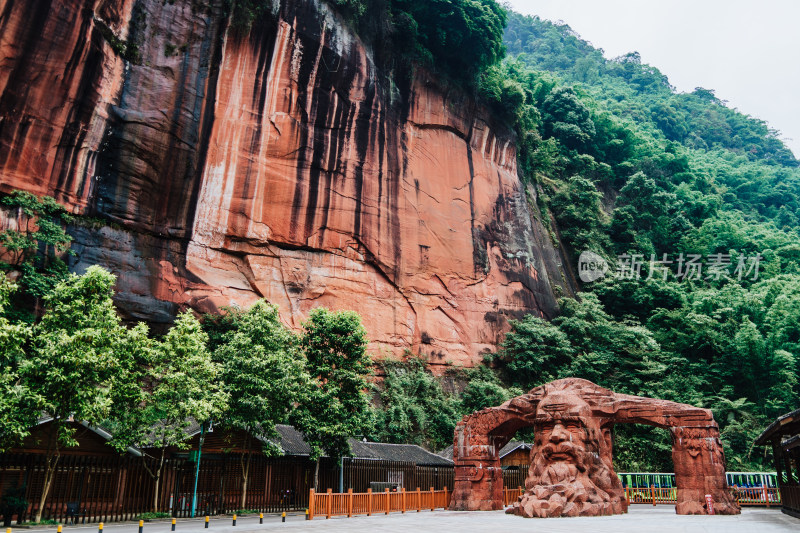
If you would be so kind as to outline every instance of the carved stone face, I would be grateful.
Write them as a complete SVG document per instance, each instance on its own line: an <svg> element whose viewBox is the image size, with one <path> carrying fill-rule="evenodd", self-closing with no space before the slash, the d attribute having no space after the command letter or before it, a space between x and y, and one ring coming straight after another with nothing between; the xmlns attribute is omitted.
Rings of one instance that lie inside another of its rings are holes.
<svg viewBox="0 0 800 533"><path fill-rule="evenodd" d="M563 416L537 423L537 429L542 445L540 449L543 457L549 462L564 462L574 464L580 464L586 451L587 430L585 423L579 418Z"/></svg>
<svg viewBox="0 0 800 533"><path fill-rule="evenodd" d="M620 512L622 504L613 481L618 481L612 470L601 459L601 447L605 442L598 417L593 417L589 404L578 395L557 391L544 396L538 406L534 425L535 445L532 456L532 463L526 483L526 492L514 507L512 512L528 517L569 516L590 516Z"/></svg>
<svg viewBox="0 0 800 533"><path fill-rule="evenodd" d="M554 393L543 398L537 411L535 429L537 449L543 464L563 463L575 465L581 470L585 470L587 452L598 452L598 443L594 442L599 434L599 428L594 428L595 424L588 404L576 395Z"/></svg>

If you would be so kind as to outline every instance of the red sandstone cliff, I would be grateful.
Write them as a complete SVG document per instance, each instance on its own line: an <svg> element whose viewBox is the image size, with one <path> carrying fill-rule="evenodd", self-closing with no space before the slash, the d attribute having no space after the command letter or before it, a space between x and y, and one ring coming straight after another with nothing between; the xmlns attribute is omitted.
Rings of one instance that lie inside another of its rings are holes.
<svg viewBox="0 0 800 533"><path fill-rule="evenodd" d="M107 228L73 227L76 270L97 262L118 274L118 305L131 317L166 323L183 305L210 312L232 304L246 306L262 296L279 305L286 323L296 326L313 306L358 310L365 322L375 354L426 353L433 364L479 362L507 330L507 320L528 313L551 316L556 309L554 285L562 286L559 257L530 207L529 195L518 179L513 135L463 93L446 89L426 72L396 86L376 69L369 50L321 0L276 1L273 15L258 23L244 38L229 33L221 1L104 0L0 1L0 192L21 189L54 196L77 211L109 220Z"/></svg>

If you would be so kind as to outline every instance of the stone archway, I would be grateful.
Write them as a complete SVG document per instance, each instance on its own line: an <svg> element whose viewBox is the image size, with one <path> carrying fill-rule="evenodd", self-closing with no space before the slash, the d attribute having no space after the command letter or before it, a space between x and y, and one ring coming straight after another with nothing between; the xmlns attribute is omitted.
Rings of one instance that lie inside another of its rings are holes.
<svg viewBox="0 0 800 533"><path fill-rule="evenodd" d="M614 393L584 379L568 378L542 385L500 406L482 410L467 416L457 425L454 436L455 485L450 510L495 510L503 508L503 480L498 452L521 428L534 427L536 436L524 495L508 512L530 517L610 515L626 512L627 507L622 486L613 469L611 432L614 424L637 423L670 429L673 440L672 453L676 477L678 514L705 514L705 494L712 494L715 514L737 514L741 511L727 489L725 477L725 462L717 424L709 410L668 401Z"/></svg>

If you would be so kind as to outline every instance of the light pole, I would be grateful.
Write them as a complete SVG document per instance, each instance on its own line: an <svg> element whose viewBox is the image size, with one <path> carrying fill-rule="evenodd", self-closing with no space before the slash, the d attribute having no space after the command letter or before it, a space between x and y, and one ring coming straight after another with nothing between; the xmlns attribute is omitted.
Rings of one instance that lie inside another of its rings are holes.
<svg viewBox="0 0 800 533"><path fill-rule="evenodd" d="M196 510L197 496L197 490L200 464L202 447L204 439L204 431L205 423L200 424L200 435L197 455L196 460L196 467L192 500L191 509L191 518L195 517Z"/></svg>

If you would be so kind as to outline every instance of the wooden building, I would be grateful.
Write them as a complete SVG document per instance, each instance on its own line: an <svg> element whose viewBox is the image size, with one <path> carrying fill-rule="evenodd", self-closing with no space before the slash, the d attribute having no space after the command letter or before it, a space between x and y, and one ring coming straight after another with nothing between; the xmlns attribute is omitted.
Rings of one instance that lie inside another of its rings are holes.
<svg viewBox="0 0 800 533"><path fill-rule="evenodd" d="M780 492L783 512L791 515L800 518L800 408L780 417L767 427L755 442L756 445L772 447Z"/></svg>
<svg viewBox="0 0 800 533"><path fill-rule="evenodd" d="M204 433L200 450L200 426L189 427L188 449L168 448L157 494L153 474L161 457L160 450L130 448L121 453L108 444L112 436L107 430L71 421L79 446L61 450L52 486L43 510L43 518L62 521L105 522L133 519L141 513L152 511L156 501L159 510L180 518L191 515L194 497L196 513L213 515L234 512L244 509L265 512L305 509L308 504L309 489L313 486L316 463L310 460L310 447L292 426L277 426L277 438L267 439L240 431L229 431L219 428ZM453 463L416 446L366 442L350 439L353 457L344 458L341 464L327 457L320 460L318 489L338 491L340 479L344 481L344 490L365 491L376 483L405 489L453 487ZM46 452L52 425L44 419L20 447L0 455L0 487L4 491L21 489L29 506L14 519L18 522L28 520L36 513L44 481ZM279 456L268 455L265 450L278 451Z"/></svg>

